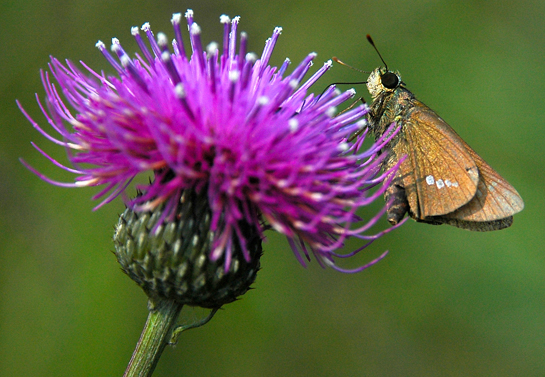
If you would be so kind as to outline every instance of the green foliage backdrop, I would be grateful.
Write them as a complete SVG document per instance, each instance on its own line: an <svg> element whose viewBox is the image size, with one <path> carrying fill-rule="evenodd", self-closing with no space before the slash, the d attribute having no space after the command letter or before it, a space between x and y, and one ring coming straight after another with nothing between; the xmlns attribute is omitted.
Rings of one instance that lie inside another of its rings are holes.
<svg viewBox="0 0 545 377"><path fill-rule="evenodd" d="M171 32L170 14L193 8L205 42L220 39L219 15L242 16L240 29L249 32L250 49L259 53L275 25L285 28L272 61L278 66L287 55L295 63L309 52L318 51L318 64L335 56L366 71L381 63L364 38L370 32L390 67L399 70L410 89L451 124L468 142L519 190L527 206L508 230L484 234L472 233L445 226L435 227L411 222L375 243L362 257L372 259L388 248L391 255L373 268L353 276L320 269L315 262L305 269L299 266L283 238L270 233L255 289L221 311L207 326L183 334L179 345L166 351L155 373L159 376L545 376L545 205L544 192L545 4L542 0L502 1L286 1L131 1L1 0L0 5L0 99L0 376L121 376L147 315L145 294L117 268L111 238L117 215L124 209L120 200L94 213L90 198L98 190L54 188L35 177L17 161L21 157L59 181L72 178L47 162L29 145L32 140L63 162L65 152L42 138L18 111L14 99L19 99L31 115L45 124L34 101L34 92L43 96L38 70L47 66L50 54L61 59L82 60L97 70L109 67L93 44L118 36L127 51L136 51L129 27L149 21L154 31ZM365 80L361 74L336 65L325 78L331 82ZM189 321L204 313L190 309L182 316ZM363 85L356 90L368 98Z"/></svg>

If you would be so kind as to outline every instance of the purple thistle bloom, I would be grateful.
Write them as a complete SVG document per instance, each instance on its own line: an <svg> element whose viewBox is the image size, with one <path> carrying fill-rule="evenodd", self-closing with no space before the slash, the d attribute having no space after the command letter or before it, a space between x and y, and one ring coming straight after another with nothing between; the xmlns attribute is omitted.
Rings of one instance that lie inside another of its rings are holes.
<svg viewBox="0 0 545 377"><path fill-rule="evenodd" d="M352 143L349 136L365 127L366 105L360 105L335 117L337 106L354 96L353 90L340 93L331 87L318 97L306 92L332 65L328 61L308 81L303 81L316 55L311 53L289 74L285 73L291 62L287 59L279 69L267 65L281 30L277 27L266 43L261 58L247 51L247 35L241 32L237 46L239 18L220 17L224 27L223 46L212 43L203 49L199 27L193 20L193 11L186 12L191 53L187 56L180 28L181 14L174 14L172 21L176 38L170 51L165 34L158 33L156 40L147 23L142 28L152 50L147 47L137 28L131 30L142 53L131 59L114 38L111 55L100 41L97 47L117 72L117 77L100 74L81 63L91 75L78 69L68 60L64 65L54 57L49 65L50 72L42 73L48 111L38 102L49 123L62 138L57 139L49 135L20 107L34 127L48 139L74 152L68 156L73 168L64 166L47 155L33 143L34 147L56 165L77 175L74 183L64 183L51 180L23 162L32 171L47 182L63 187L105 186L93 199L103 199L97 208L124 193L132 179L140 173L154 172L154 179L149 185L137 185L142 194L126 202L135 211L151 211L163 205L162 220L173 219L183 190L206 191L212 215L211 228L215 235L209 257L212 261L224 256L227 271L234 237L238 238L247 261L250 257L245 250L245 239L239 225L242 220L256 227L260 233L270 227L285 235L301 264L313 254L322 266L329 266L344 272L360 271L378 261L386 254L355 270L345 270L335 265L334 259L354 255L374 240L394 227L373 235L366 234L384 213L384 209L370 219L362 220L355 212L383 195L397 168L380 173L383 156L378 153L389 139L379 139L368 151L359 151L363 137ZM351 235L365 240L366 244L350 254L340 255L335 252Z"/></svg>

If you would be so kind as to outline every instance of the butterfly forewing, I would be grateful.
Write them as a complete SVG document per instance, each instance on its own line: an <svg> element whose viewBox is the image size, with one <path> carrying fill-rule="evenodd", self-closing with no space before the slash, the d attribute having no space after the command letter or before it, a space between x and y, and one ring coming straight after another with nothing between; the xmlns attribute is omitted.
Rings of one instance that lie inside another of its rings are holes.
<svg viewBox="0 0 545 377"><path fill-rule="evenodd" d="M415 106L412 112L405 122L405 136L409 146L407 150L412 167L414 185L405 186L408 198L416 197L418 201L417 206L409 201L415 217L422 219L427 217L444 215L455 211L473 199L476 193L479 180L479 174L476 162L460 142L462 141L452 128L434 112L419 101L415 101ZM416 207L420 211L416 214ZM415 194L411 190L416 190Z"/></svg>

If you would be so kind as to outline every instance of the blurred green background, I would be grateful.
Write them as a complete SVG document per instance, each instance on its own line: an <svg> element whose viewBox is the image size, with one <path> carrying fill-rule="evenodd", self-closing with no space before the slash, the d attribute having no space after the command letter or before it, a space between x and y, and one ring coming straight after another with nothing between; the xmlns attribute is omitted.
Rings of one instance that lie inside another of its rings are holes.
<svg viewBox="0 0 545 377"><path fill-rule="evenodd" d="M373 244L359 259L360 265L388 248L390 256L366 272L350 276L321 268L314 261L306 270L297 263L283 238L270 232L255 289L223 310L205 327L182 334L178 347L166 349L155 376L545 376L545 262L544 193L545 3L540 1L274 1L123 1L1 0L0 5L0 69L0 355L0 376L122 376L147 315L146 297L120 270L111 252L113 226L124 207L120 199L94 213L91 198L98 188L67 189L50 186L29 172L18 161L19 156L55 179L69 181L72 177L53 166L29 145L32 140L60 161L65 161L65 151L42 138L18 111L14 101L18 98L33 117L46 126L33 97L35 92L44 96L38 70L47 66L50 54L61 59L82 60L97 70L112 71L94 45L99 38L109 44L110 37L118 37L127 51L136 51L129 27L149 21L154 31L171 32L170 14L192 8L203 31L203 41L221 40L220 14L242 15L240 29L249 32L251 50L259 53L276 25L285 28L271 62L278 66L287 55L296 63L312 50L318 52L317 66L334 55L361 69L371 70L381 63L364 36L370 32L391 69L398 69L411 90L452 125L477 152L516 187L525 200L526 209L516 217L511 229L489 233L473 233L446 226L437 227L411 222ZM321 91L328 82L366 80L360 73L336 65L314 90ZM191 321L204 313L189 309L182 318ZM364 85L356 90L369 99Z"/></svg>

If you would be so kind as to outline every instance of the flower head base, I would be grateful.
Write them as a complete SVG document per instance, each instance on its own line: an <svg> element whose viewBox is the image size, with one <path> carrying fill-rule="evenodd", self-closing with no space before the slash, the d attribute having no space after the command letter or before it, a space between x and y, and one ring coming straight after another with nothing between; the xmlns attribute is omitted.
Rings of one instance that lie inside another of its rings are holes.
<svg viewBox="0 0 545 377"><path fill-rule="evenodd" d="M198 193L191 190L186 190L182 193L175 220L161 224L162 207L146 212L137 212L129 208L121 215L114 234L115 254L122 270L142 288L151 299L155 298L171 300L183 305L217 308L234 301L248 290L255 279L260 266L260 258L262 254L261 239L253 224L240 221L238 225L246 242L246 252L252 257L247 261L242 252L239 239L235 237L230 251L217 260L211 260L208 255L216 234L210 228L212 218L205 191ZM226 268L225 257L232 259Z"/></svg>
<svg viewBox="0 0 545 377"><path fill-rule="evenodd" d="M153 35L148 23L142 27L151 51L136 27L131 30L142 53L131 59L116 38L113 42L111 55L100 41L97 46L119 76L104 76L83 65L94 78L80 71L68 60L65 65L53 58L49 66L58 86L53 83L49 73L42 74L49 112L42 108L49 122L62 138L58 140L47 134L27 115L32 124L50 140L75 152L68 156L74 168L65 167L50 158L57 165L78 175L74 184L56 182L28 167L48 182L62 186L106 186L94 198L102 198L101 206L123 193L133 178L140 173L153 172L154 178L150 184L137 186L142 194L126 203L134 212L152 212L161 209L155 228L174 220L179 213L180 199L188 190L207 201L210 212L210 230L214 235L207 256L213 261L222 260L226 271L230 268L234 248L239 248L246 262L251 260L247 236L240 224L249 224L261 239L264 230L270 227L285 235L301 264L313 254L322 265L346 271L335 265L335 257L346 257L335 252L349 236L355 236L370 242L382 234L364 235L385 211L364 222L355 211L382 195L397 168L380 173L382 158L378 152L388 140L381 139L367 152L358 151L362 139L354 143L349 142L351 134L365 127L366 106L360 105L335 117L337 106L355 95L353 90L340 93L331 87L320 96L307 95L307 89L332 66L328 61L308 81L303 81L316 55L311 53L288 75L289 59L279 69L267 65L282 28L275 28L260 57L247 52L247 34L241 33L237 44L239 18L220 17L224 27L223 46L211 43L203 49L199 26L194 22L192 10L185 14L188 26L191 54L187 54L180 27L181 15L175 14L172 21L176 38L170 48L164 34ZM382 184L376 192L369 189Z"/></svg>

